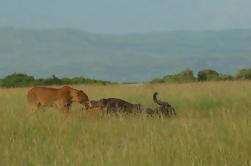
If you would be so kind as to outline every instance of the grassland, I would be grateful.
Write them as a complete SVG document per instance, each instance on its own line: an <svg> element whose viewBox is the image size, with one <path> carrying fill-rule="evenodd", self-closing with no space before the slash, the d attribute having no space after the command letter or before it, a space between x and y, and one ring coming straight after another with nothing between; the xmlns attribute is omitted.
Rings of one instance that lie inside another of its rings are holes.
<svg viewBox="0 0 251 166"><path fill-rule="evenodd" d="M148 118L143 116L137 117L126 117L102 116L97 114L77 111L80 106L75 104L71 113L64 114L52 109L45 112L29 113L26 101L26 95L28 88L6 89L0 89L0 165L6 166L11 165L34 165L38 166L53 165L91 165L98 166L107 165L111 166L130 165L175 165L179 166L204 165L220 166L224 165L237 166L241 165L246 166L251 165L251 88L251 82L208 82L206 83L168 84L156 85L139 85L77 86L85 91L91 99L95 99L107 97L118 97L136 103L140 103L153 108L152 93L158 91L161 99L168 100L176 109L179 116L171 118Z"/></svg>

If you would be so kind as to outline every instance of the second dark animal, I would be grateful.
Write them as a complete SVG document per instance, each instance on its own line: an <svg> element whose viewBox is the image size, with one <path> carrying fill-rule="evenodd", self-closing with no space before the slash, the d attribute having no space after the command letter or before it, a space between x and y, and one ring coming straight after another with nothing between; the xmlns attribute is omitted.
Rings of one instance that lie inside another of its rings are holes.
<svg viewBox="0 0 251 166"><path fill-rule="evenodd" d="M153 98L154 102L161 106L159 106L153 109L148 107L148 108L145 107L140 104L133 104L124 100L116 98L111 98L103 99L96 101L92 100L91 102L92 106L93 106L92 111L100 111L104 113L135 113L133 114L142 113L146 113L146 114L151 116L158 115L168 116L169 117L174 114L175 116L176 114L175 110L168 102L164 102L157 99L157 93L158 92L154 93Z"/></svg>
<svg viewBox="0 0 251 166"><path fill-rule="evenodd" d="M158 93L156 91L153 95L153 99L155 103L159 105L160 106L154 109L157 114L160 113L161 113L166 116L170 116L169 117L173 115L176 115L176 112L174 108L167 102L162 101L157 99L157 97Z"/></svg>

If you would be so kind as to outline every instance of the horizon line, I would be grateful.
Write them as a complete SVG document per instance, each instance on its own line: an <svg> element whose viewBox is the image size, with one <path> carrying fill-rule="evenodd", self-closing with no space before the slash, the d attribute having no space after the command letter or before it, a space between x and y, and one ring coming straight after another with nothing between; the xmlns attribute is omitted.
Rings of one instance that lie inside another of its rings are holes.
<svg viewBox="0 0 251 166"><path fill-rule="evenodd" d="M5 29L22 30L49 31L65 30L72 31L76 31L94 34L99 35L114 35L118 36L133 35L141 35L156 34L169 33L173 33L192 32L213 32L232 31L251 30L251 27L243 28L228 28L210 29L180 29L174 30L158 31L140 32L128 32L130 33L116 32L112 33L108 32L99 32L91 31L84 29L73 27L51 27L41 28L35 27L17 26L6 26L0 25L0 29Z"/></svg>

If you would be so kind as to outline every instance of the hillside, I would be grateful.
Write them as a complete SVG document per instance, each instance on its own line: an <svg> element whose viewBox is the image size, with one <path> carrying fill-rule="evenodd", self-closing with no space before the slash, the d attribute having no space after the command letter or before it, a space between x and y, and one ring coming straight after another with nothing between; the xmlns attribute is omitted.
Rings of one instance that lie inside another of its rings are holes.
<svg viewBox="0 0 251 166"><path fill-rule="evenodd" d="M18 29L10 28L0 28L0 75L1 77L13 72L21 72L30 74L41 77L50 76L54 74L58 76L84 76L97 79L117 81L140 81L147 80L167 74L170 74L188 68L196 71L207 68L212 68L220 72L227 73L232 73L243 67L250 67L251 61L251 29L243 30L202 31L201 32L193 31L180 31L160 33L124 35L94 34L88 32L71 29L41 30Z"/></svg>

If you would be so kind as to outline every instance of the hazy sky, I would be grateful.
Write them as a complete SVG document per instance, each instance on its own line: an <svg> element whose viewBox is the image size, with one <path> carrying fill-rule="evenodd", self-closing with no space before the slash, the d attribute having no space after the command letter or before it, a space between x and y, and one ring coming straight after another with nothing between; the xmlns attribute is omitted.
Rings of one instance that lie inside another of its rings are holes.
<svg viewBox="0 0 251 166"><path fill-rule="evenodd" d="M76 28L86 30L91 32L110 33L129 33L150 32L176 30L195 30L216 29L251 28L251 0L0 0L0 26L7 26L35 28Z"/></svg>

